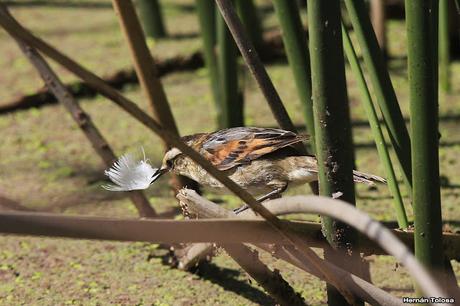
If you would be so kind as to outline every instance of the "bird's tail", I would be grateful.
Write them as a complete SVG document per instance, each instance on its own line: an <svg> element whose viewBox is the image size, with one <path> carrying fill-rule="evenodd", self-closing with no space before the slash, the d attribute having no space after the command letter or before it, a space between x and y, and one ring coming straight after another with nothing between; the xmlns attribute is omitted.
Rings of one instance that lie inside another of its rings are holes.
<svg viewBox="0 0 460 306"><path fill-rule="evenodd" d="M353 173L354 181L360 183L364 183L368 185L375 185L376 182L382 183L386 184L387 183L386 179L383 178L379 176L365 173L354 170L353 169Z"/></svg>

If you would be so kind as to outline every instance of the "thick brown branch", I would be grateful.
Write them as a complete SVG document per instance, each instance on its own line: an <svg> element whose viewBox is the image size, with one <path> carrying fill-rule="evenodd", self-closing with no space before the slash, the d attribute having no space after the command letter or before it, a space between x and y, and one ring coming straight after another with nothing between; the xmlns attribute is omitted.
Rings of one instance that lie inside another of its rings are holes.
<svg viewBox="0 0 460 306"><path fill-rule="evenodd" d="M198 264L203 261L209 259L213 256L214 252L214 244L210 243L196 243L194 244L189 244L179 249L175 250L173 255L174 257L173 262L177 263L177 268L183 270L187 271L191 269Z"/></svg>
<svg viewBox="0 0 460 306"><path fill-rule="evenodd" d="M447 296L433 277L415 258L408 248L392 234L390 230L371 218L366 214L349 205L345 202L324 197L300 196L295 196L270 201L276 206L288 206L290 211L301 213L316 213L329 216L345 222L378 243L388 254L392 255L405 266L416 280L425 293L431 296Z"/></svg>
<svg viewBox="0 0 460 306"><path fill-rule="evenodd" d="M294 291L294 290L282 277L277 270L272 271L260 260L257 251L251 249L243 244L229 244L221 243L220 246L222 246L228 254L234 260L254 279L281 305L306 305L302 297ZM177 196L180 201L184 216L189 219L198 217L198 215L189 211L187 201L182 201L186 189L182 189ZM206 244L201 244L194 251L199 256L212 250L212 245ZM203 209L203 213L211 215L213 210L216 212L222 209L216 205L214 208L211 204L207 206L211 209L211 213ZM196 261L197 259L192 257L190 261ZM197 194L192 191L193 196ZM205 248L209 246L209 250Z"/></svg>
<svg viewBox="0 0 460 306"><path fill-rule="evenodd" d="M351 273L342 269L324 260L323 264L327 265L344 283L349 290L365 301L373 305L403 305L400 299L396 298L370 283ZM182 205L185 205L190 213L201 218L236 218L237 216L232 212L219 206L189 190L182 189L177 196L180 200ZM271 247L273 245L256 243L256 246L276 256L276 257L286 261L303 270L324 280L324 276L317 270L302 260L298 259L303 257L299 252L292 248L287 250L283 247ZM269 202L264 202L264 206L276 214L292 213L296 212L288 208L287 210L283 208L285 206ZM246 210L241 214L240 218L258 218L252 211ZM201 252L206 252L203 248ZM201 245L204 249L205 244Z"/></svg>

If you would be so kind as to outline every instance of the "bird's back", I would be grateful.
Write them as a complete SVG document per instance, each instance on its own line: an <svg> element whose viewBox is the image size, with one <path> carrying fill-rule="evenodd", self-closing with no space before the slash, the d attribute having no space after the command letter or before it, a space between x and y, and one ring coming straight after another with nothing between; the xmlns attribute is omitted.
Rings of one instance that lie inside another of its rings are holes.
<svg viewBox="0 0 460 306"><path fill-rule="evenodd" d="M238 127L221 130L207 134L198 134L187 136L183 138L188 144L198 151L214 165L221 170L228 170L240 165L249 163L262 157L267 158L274 158L278 156L296 156L300 154L291 146L309 138L305 135L298 135L292 132L279 129L269 128L245 127Z"/></svg>

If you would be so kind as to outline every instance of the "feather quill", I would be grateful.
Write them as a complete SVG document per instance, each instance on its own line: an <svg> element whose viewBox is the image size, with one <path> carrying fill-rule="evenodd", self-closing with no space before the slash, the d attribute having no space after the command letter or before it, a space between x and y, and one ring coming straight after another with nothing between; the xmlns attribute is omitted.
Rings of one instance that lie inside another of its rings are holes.
<svg viewBox="0 0 460 306"><path fill-rule="evenodd" d="M114 184L108 184L101 186L105 189L111 191L126 191L147 189L150 185L160 174L157 168L153 168L145 157L145 152L143 160L137 161L132 153L128 153L121 156L105 173Z"/></svg>

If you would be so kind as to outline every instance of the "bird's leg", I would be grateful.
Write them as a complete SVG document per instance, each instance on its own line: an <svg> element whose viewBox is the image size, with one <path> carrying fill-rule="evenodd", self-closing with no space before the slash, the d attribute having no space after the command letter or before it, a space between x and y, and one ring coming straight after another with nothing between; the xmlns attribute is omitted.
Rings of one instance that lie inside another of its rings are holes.
<svg viewBox="0 0 460 306"><path fill-rule="evenodd" d="M258 198L257 199L258 202L262 202L271 199L275 199L280 198L282 193L287 189L287 184L281 187L277 187L277 188L262 196ZM238 214L250 208L249 205L245 204L240 207L233 210L234 214Z"/></svg>
<svg viewBox="0 0 460 306"><path fill-rule="evenodd" d="M269 199L276 199L281 197L281 193L283 192L285 188L278 188L274 190L258 198L257 197L257 201L262 202Z"/></svg>

